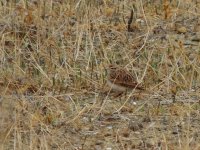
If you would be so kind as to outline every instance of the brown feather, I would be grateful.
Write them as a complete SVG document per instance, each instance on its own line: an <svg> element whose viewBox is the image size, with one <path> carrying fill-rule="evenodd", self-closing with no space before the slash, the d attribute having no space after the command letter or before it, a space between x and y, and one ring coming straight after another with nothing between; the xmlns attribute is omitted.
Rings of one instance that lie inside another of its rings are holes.
<svg viewBox="0 0 200 150"><path fill-rule="evenodd" d="M123 68L119 67L116 65L110 65L109 68L109 78L108 76L109 81L113 83L114 84L128 88L136 88L142 90L143 88L137 84L139 83L136 82L136 80L132 75L132 74Z"/></svg>

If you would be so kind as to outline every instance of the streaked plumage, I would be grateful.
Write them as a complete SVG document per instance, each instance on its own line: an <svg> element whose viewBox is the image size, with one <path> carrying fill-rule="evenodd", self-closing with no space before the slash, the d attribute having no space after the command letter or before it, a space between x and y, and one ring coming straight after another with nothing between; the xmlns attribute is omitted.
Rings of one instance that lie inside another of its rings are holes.
<svg viewBox="0 0 200 150"><path fill-rule="evenodd" d="M129 71L128 71L123 68L116 65L110 64L112 65L109 65L108 71L108 75L107 84L114 90L123 92L127 90L128 89L134 89L134 88L142 90L143 88L140 86L138 84L136 80Z"/></svg>

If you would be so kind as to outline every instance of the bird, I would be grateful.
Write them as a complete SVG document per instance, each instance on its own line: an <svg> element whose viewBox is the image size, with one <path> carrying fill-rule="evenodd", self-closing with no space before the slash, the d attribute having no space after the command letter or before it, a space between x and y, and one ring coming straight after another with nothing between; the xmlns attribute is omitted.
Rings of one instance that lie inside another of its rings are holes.
<svg viewBox="0 0 200 150"><path fill-rule="evenodd" d="M129 71L115 64L110 64L107 69L108 73L107 81L107 85L113 90L120 93L121 95L124 91L125 92L130 89L135 89L142 90L144 89L137 81Z"/></svg>

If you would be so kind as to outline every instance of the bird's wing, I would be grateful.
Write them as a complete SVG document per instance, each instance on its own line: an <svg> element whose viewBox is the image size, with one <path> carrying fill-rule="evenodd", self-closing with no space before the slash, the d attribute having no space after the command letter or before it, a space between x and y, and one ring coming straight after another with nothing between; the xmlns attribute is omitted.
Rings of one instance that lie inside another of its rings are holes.
<svg viewBox="0 0 200 150"><path fill-rule="evenodd" d="M131 74L126 72L126 73L115 74L115 78L114 76L111 78L110 79L111 82L115 84L129 88L134 88L136 87L137 89L141 89L142 91L143 87L139 85L138 84L136 80Z"/></svg>

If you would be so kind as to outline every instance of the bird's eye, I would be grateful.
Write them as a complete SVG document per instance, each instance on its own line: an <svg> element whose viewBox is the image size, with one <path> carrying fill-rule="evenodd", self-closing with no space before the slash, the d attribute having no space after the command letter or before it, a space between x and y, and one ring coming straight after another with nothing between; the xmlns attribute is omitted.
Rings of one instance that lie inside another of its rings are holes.
<svg viewBox="0 0 200 150"><path fill-rule="evenodd" d="M125 76L124 79L126 82L130 81L131 80L130 76Z"/></svg>

